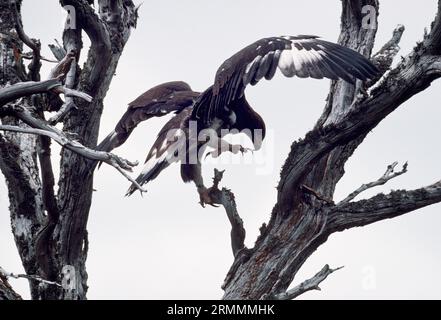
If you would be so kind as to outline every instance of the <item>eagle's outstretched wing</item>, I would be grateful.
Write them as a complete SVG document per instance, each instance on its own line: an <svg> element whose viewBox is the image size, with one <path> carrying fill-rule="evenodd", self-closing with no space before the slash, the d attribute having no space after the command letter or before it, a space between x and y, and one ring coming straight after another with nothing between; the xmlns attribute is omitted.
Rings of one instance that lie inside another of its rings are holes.
<svg viewBox="0 0 441 320"><path fill-rule="evenodd" d="M184 82L177 81L162 84L152 88L140 96L128 105L127 111L124 114L111 133L98 145L97 149L101 151L105 151L109 152L124 143L128 138L135 127L141 122L154 117L160 117L173 112L178 113L182 111L185 107L191 106L199 95L199 93L192 91L189 85Z"/></svg>
<svg viewBox="0 0 441 320"><path fill-rule="evenodd" d="M214 118L223 118L231 102L242 97L247 84L255 85L263 78L272 79L278 68L287 77L297 76L301 78L309 77L319 79L323 78L340 79L353 83L357 79L364 80L375 77L379 70L366 58L353 50L337 44L322 40L315 36L302 36L289 36L266 38L260 40L246 47L224 62L217 71L214 83L199 101L195 103L192 118L205 126L209 126Z"/></svg>
<svg viewBox="0 0 441 320"><path fill-rule="evenodd" d="M185 155L187 144L186 136L188 133L188 121L192 111L192 107L190 106L185 108L166 123L159 133L155 142L149 152L142 171L136 180L139 185L143 185L156 178L163 169L167 168L172 163L180 160L179 156ZM137 188L133 183L125 195L129 196L135 192Z"/></svg>

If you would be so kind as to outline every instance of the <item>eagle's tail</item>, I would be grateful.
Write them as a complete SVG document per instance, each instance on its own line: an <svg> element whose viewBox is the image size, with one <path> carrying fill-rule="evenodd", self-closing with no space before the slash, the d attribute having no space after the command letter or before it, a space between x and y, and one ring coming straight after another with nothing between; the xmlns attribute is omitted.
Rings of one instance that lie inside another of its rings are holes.
<svg viewBox="0 0 441 320"><path fill-rule="evenodd" d="M136 178L136 182L141 186L155 179L159 175L161 171L168 167L170 163L169 162L166 157L166 153L158 158L154 157L150 158L146 163L140 175ZM126 193L126 196L130 196L138 189L135 184L132 184Z"/></svg>

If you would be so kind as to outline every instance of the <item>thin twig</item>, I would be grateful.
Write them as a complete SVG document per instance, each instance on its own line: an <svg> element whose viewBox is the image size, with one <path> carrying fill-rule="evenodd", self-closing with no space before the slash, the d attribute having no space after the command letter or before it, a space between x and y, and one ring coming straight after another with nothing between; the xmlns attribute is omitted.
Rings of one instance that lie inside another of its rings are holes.
<svg viewBox="0 0 441 320"><path fill-rule="evenodd" d="M134 184L134 180L124 171L131 171L133 167L138 165L138 162L131 162L108 152L98 151L88 148L76 141L73 141L66 137L63 132L55 128L51 131L35 128L29 128L7 125L0 125L0 130L40 135L49 137L65 148L91 160L100 161L107 163L118 170L126 178ZM139 184L135 183L135 186L142 192L147 192Z"/></svg>
<svg viewBox="0 0 441 320"><path fill-rule="evenodd" d="M334 272L343 268L344 267L340 267L335 269L330 269L329 265L325 265L314 277L303 282L297 286L285 292L275 295L274 300L290 300L294 299L304 293L308 291L315 290L322 290L319 286L328 276Z"/></svg>
<svg viewBox="0 0 441 320"><path fill-rule="evenodd" d="M32 60L33 58L33 53L24 53L20 56L24 59L28 60ZM40 56L40 58L43 62L44 61L52 63L59 63L59 61L50 59L48 58L43 57L45 56Z"/></svg>
<svg viewBox="0 0 441 320"><path fill-rule="evenodd" d="M39 276L34 275L18 274L11 273L6 271L1 267L0 268L0 272L4 277L9 278L19 279L22 278L39 282L51 285L56 285L54 286L62 287L62 285L56 282L47 280L44 279Z"/></svg>
<svg viewBox="0 0 441 320"><path fill-rule="evenodd" d="M124 171L119 165L115 164L114 167L127 179L141 192L141 195L147 192L147 190L142 187L139 183Z"/></svg>
<svg viewBox="0 0 441 320"><path fill-rule="evenodd" d="M356 190L350 194L343 200L337 205L341 205L347 203L351 201L360 194L368 189L385 184L390 180L407 172L408 164L407 162L403 165L402 170L398 172L394 172L395 167L398 165L398 162L394 162L394 163L388 166L386 172L378 180L365 184L364 184Z"/></svg>

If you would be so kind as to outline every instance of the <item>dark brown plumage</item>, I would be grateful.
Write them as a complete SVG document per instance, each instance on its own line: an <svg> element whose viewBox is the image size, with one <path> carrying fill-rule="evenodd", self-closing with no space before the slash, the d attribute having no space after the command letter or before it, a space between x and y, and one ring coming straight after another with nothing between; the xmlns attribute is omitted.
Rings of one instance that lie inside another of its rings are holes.
<svg viewBox="0 0 441 320"><path fill-rule="evenodd" d="M131 133L138 124L153 117L160 117L173 112L178 113L187 107L193 105L194 101L200 94L191 90L191 88L187 83L178 81L161 84L152 88L141 95L129 104L127 110L117 124L114 130L98 145L97 149L103 151L109 152L123 144L127 140Z"/></svg>

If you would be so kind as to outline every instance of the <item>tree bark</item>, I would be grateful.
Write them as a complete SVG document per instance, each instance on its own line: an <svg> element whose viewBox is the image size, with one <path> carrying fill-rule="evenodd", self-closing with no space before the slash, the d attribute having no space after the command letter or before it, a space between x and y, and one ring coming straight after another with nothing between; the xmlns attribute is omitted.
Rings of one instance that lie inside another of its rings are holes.
<svg viewBox="0 0 441 320"><path fill-rule="evenodd" d="M278 198L268 225L263 227L253 249L242 249L236 257L223 286L225 299L271 299L294 297L287 290L301 266L317 248L327 240L330 234L350 228L367 224L404 214L434 203L441 202L441 186L439 182L427 187L412 191L397 191L387 195L380 195L368 200L335 205L332 201L336 185L344 174L344 165L369 132L383 119L410 98L427 88L433 81L441 76L441 2L431 31L419 45L395 68L388 72L391 63L398 50L398 43L404 29L401 25L395 30L392 39L372 59L386 76L378 83L374 81L365 85L358 83L354 86L342 81L333 81L325 108L315 127L304 139L294 143L282 170L278 190ZM370 57L377 29L364 25L363 6L374 9L374 17L378 16L379 5L377 0L343 0L342 4L341 33L338 42Z"/></svg>
<svg viewBox="0 0 441 320"><path fill-rule="evenodd" d="M0 136L0 167L6 178L9 192L11 219L15 239L26 273L40 276L45 279L62 283L67 271L72 272L69 276L72 282L67 290L45 283L30 282L32 299L85 299L87 291L87 274L85 266L88 248L86 228L93 191L93 168L90 161L68 148L63 148L60 166L59 188L58 193L54 195L54 181L50 158L50 146L47 139L31 135L8 132ZM64 53L75 52L75 64L78 59L82 49L81 31L84 30L91 41L86 63L81 70L76 64L77 74L70 73L68 86L93 96L92 102L73 98L68 99L70 103L75 103L77 108L68 110L68 114L63 115L63 131L67 136L75 135L83 146L92 148L96 146L103 102L114 74L131 29L136 26L137 11L132 1L98 0L98 14L87 0L60 0L61 6L74 6L76 18L76 28L63 30ZM1 59L3 65L0 85L3 86L29 80L38 81L39 69L31 64L29 72L25 70L20 54L23 50L23 42L33 50L34 60L39 62L39 49L37 41L26 36L22 28L20 14L21 0L17 2L17 7L9 0L0 0L0 34L2 38ZM13 117L3 116L1 121L4 125L28 127L24 123ZM32 101L23 101L22 107L27 109L29 104L38 109L42 107L36 104L34 97ZM36 82L31 93L46 91L47 87L41 88L42 84ZM3 94L2 104L13 100ZM36 111L36 117L42 117L42 112ZM40 157L37 157L37 150L41 150ZM39 179L42 171L43 182ZM51 85L56 80L48 80Z"/></svg>
<svg viewBox="0 0 441 320"><path fill-rule="evenodd" d="M10 285L7 280L4 276L0 274L0 301L5 300L20 300L22 299L20 295L14 291L12 287Z"/></svg>

